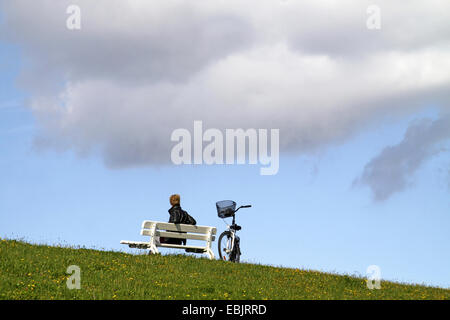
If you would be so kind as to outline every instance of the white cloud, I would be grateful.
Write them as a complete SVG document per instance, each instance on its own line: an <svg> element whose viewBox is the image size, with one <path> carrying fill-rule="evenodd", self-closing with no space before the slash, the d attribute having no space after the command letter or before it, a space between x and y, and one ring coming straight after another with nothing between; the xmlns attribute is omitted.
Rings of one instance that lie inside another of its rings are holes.
<svg viewBox="0 0 450 320"><path fill-rule="evenodd" d="M99 152L108 165L115 167L164 163L169 161L170 133L178 127L191 128L194 120L202 120L205 126L220 128L280 128L280 146L284 152L307 152L345 139L371 122L379 120L387 114L407 115L432 103L444 109L449 109L450 61L450 2L437 1L378 1L382 15L381 30L367 30L366 25L366 8L371 3L363 1L198 1L75 1L82 11L82 28L79 32L65 29L66 7L74 1L17 0L1 3L6 21L2 36L22 47L26 63L20 81L32 94L31 105L42 127L39 144L74 149L81 153Z"/></svg>

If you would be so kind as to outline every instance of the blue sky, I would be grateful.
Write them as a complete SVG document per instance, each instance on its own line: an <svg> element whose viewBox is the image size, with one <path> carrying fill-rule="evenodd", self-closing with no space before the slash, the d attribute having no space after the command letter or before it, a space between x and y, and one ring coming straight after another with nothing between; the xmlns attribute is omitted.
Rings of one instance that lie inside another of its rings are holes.
<svg viewBox="0 0 450 320"><path fill-rule="evenodd" d="M412 112L392 115L370 123L341 141L333 141L321 146L314 152L281 152L279 173L273 176L260 176L259 165L224 165L220 166L153 164L112 168L104 163L109 160L96 152L80 156L75 146L64 149L38 148L34 142L42 127L28 105L34 93L18 82L20 71L26 68L21 47L2 41L0 48L0 236L40 243L75 245L137 253L120 245L119 240L143 240L138 231L142 220L168 220L168 198L173 192L181 195L182 207L195 217L199 225L216 225L220 234L226 226L216 215L215 201L231 199L240 204L252 204L252 208L240 211L236 220L243 228L241 233L243 261L333 272L365 275L368 265L379 265L383 279L449 287L450 249L449 152L442 152L425 160L411 176L411 185L382 201L375 201L368 185L353 186L353 182L363 171L367 163L379 155L385 147L400 144L411 123L418 119L439 117L442 106L431 101ZM443 140L442 147L448 147L450 140ZM329 119L339 118L341 114L336 113ZM283 140L283 127L279 137Z"/></svg>
<svg viewBox="0 0 450 320"><path fill-rule="evenodd" d="M383 203L373 203L366 188L352 188L352 182L370 158L386 145L401 140L410 119L371 128L345 144L331 148L317 157L281 156L280 172L274 176L259 176L259 166L166 166L159 168L141 168L114 170L106 168L99 158L79 158L71 152L35 151L32 143L36 128L34 119L30 111L21 105L26 96L14 86L18 64L2 69L1 116L1 130L0 233L3 237L20 238L39 243L64 244L119 250L126 250L118 242L123 239L140 240L139 229L142 220L149 219L164 221L168 218L168 196L176 192L182 195L182 206L197 218L198 224L217 226L220 233L226 225L215 214L215 201L231 198L241 204L251 203L254 207L240 212L238 222L244 227L241 233L243 261L364 275L368 265L375 264L380 266L383 278L444 286L449 286L448 279L450 241L448 227L450 222L448 194L443 177L439 179L438 170L448 164L448 157L439 157L430 161L416 174L414 186ZM2 45L1 56L16 56L17 49Z"/></svg>

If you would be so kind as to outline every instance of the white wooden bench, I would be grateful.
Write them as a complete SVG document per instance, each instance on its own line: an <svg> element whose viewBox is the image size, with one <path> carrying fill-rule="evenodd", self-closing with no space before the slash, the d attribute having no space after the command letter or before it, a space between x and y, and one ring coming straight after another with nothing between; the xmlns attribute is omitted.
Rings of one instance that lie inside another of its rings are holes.
<svg viewBox="0 0 450 320"><path fill-rule="evenodd" d="M210 259L214 259L214 254L211 248L211 244L215 239L215 235L217 230L215 227L168 223L164 222L150 221L145 220L142 224L141 235L146 236L150 236L149 242L142 242L123 240L119 242L122 244L126 244L131 248L148 249L154 254L158 253L157 247L183 249L187 249L188 252L206 253ZM159 237L185 239L206 241L206 245L204 246L183 245L162 243L159 242Z"/></svg>

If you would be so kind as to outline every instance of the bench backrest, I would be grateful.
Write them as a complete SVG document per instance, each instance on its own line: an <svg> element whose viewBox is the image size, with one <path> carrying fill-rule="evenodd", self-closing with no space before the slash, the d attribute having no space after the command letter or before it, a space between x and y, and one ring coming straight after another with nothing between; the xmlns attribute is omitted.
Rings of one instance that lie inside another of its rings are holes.
<svg viewBox="0 0 450 320"><path fill-rule="evenodd" d="M214 236L218 230L214 227L204 226L198 226L183 224L178 224L161 222L153 221L143 221L142 226L141 235L146 236L152 236L153 227L155 232L154 236L168 237L175 238L190 239L195 240L214 241ZM186 233L179 233L184 232Z"/></svg>

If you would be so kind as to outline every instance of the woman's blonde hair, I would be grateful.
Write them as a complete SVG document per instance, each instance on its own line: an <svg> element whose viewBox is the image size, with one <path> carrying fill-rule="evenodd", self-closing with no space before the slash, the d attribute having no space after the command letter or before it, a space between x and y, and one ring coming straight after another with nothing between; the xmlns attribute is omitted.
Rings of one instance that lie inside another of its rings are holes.
<svg viewBox="0 0 450 320"><path fill-rule="evenodd" d="M180 195L176 194L172 194L174 195L171 195L169 201L170 199L170 203L173 207L175 205L179 205L180 203Z"/></svg>

